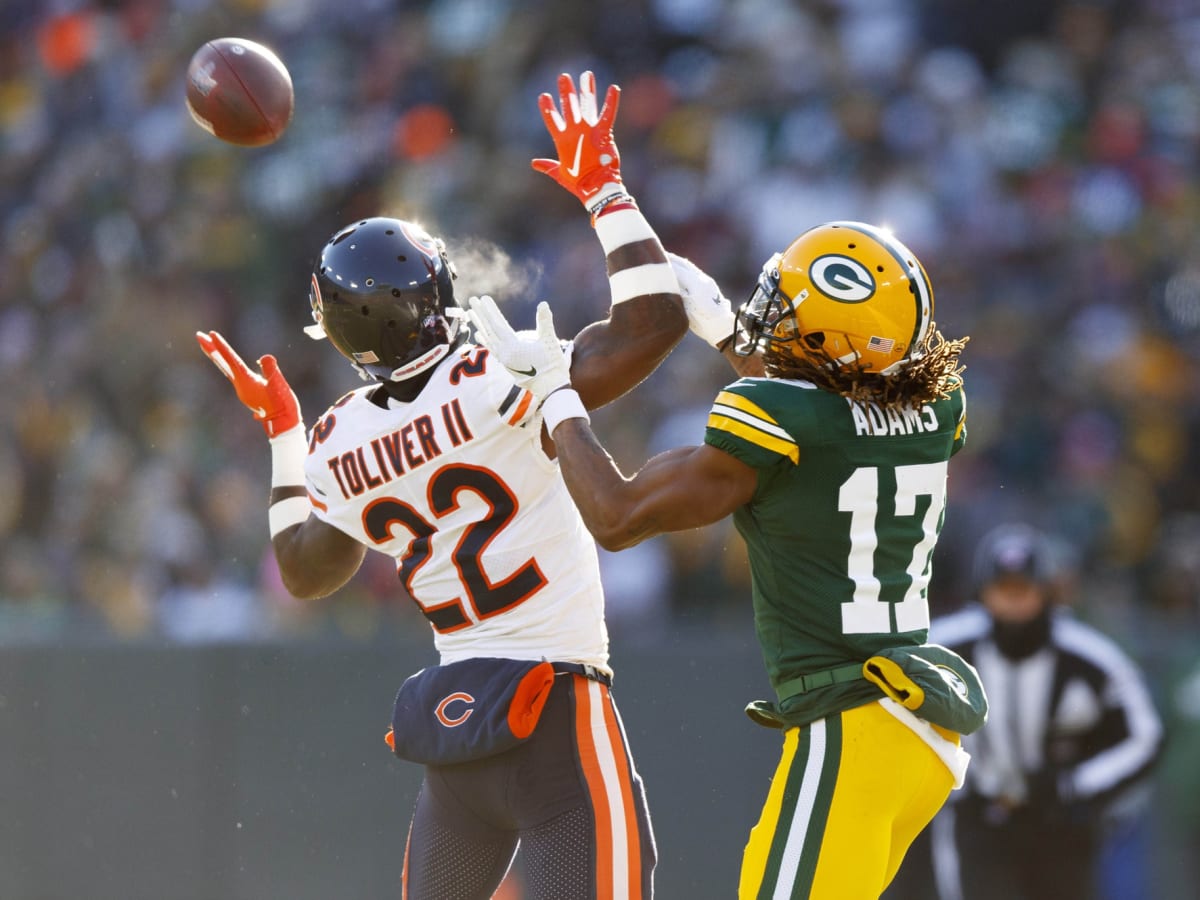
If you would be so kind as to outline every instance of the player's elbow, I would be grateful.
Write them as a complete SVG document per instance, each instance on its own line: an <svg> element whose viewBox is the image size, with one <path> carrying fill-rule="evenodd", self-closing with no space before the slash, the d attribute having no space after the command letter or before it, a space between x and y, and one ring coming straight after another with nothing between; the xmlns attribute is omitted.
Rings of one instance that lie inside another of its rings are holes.
<svg viewBox="0 0 1200 900"><path fill-rule="evenodd" d="M636 542L628 539L624 536L616 533L606 531L592 532L596 542L603 550L614 552L622 550L631 546Z"/></svg>
<svg viewBox="0 0 1200 900"><path fill-rule="evenodd" d="M626 549L635 545L647 536L641 528L631 519L618 516L611 516L589 522L588 526L597 544L606 551L614 552Z"/></svg>
<svg viewBox="0 0 1200 900"><path fill-rule="evenodd" d="M282 584L289 594L298 600L307 601L318 600L329 596L341 587L353 573L353 569L317 564L292 549L282 551L276 546L276 560Z"/></svg>
<svg viewBox="0 0 1200 900"><path fill-rule="evenodd" d="M329 595L332 591L327 585L305 573L290 573L281 566L280 570L281 580L284 587L292 597L298 600L306 601L317 600Z"/></svg>

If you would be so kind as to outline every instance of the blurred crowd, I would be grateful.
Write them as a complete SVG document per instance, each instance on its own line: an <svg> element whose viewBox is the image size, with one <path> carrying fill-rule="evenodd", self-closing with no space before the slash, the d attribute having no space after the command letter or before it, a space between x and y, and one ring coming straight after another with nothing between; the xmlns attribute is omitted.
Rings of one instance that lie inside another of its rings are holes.
<svg viewBox="0 0 1200 900"><path fill-rule="evenodd" d="M808 226L839 217L887 224L921 257L934 282L939 327L950 337L968 334L969 447L952 464L950 501L931 594L935 613L957 607L971 594L965 562L977 536L997 521L1024 517L1062 538L1084 612L1116 629L1139 656L1184 654L1196 633L1200 576L1200 244L1196 230L1200 125L1200 7L1186 0L1015 0L997 5L945 0L610 0L604 4L497 0L127 0L5 0L0 25L0 375L9 389L0 394L0 632L7 640L78 632L216 641L335 629L368 637L419 621L382 556L332 602L305 609L279 588L265 531L269 458L262 435L194 344L195 330L219 329L250 357L275 352L311 420L358 380L330 348L306 339L308 279L316 251L339 225L370 213L416 218L448 240L464 293L491 292L519 319L548 298L564 334L603 314L608 301L601 251L578 204L528 165L552 150L535 103L560 71L591 70L624 88L616 130L626 181L669 247L707 267L736 302L748 293L763 261ZM681 619L746 615L746 576L740 544L723 525L603 557L615 631L644 636ZM191 122L183 102L186 61L205 39L244 36L273 46L295 78L296 118L278 143L255 151L220 143ZM595 418L619 462L630 467L655 450L700 439L709 402L729 370L691 336L645 385Z"/></svg>

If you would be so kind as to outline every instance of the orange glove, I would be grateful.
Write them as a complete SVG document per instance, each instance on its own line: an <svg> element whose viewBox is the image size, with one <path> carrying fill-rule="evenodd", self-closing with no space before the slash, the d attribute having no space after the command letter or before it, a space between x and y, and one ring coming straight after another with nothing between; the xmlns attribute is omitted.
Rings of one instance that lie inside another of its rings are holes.
<svg viewBox="0 0 1200 900"><path fill-rule="evenodd" d="M254 373L218 332L211 331L207 333L197 332L196 336L201 349L233 384L239 400L253 412L255 418L262 423L268 437L273 439L303 423L298 400L282 374L273 355L265 355L257 361L262 374Z"/></svg>
<svg viewBox="0 0 1200 900"><path fill-rule="evenodd" d="M595 77L591 71L583 72L578 93L570 74L561 74L558 79L561 112L548 92L539 96L539 108L554 143L558 159L532 159L532 168L552 178L573 194L594 214L605 199L624 192L620 171L620 157L613 138L612 129L619 102L620 88L614 84L608 88L603 107L597 111Z"/></svg>

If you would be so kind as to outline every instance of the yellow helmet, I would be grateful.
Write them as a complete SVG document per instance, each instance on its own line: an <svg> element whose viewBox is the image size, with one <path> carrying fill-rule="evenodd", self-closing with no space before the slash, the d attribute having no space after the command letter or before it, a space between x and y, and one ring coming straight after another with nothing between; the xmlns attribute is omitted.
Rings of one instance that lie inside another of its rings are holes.
<svg viewBox="0 0 1200 900"><path fill-rule="evenodd" d="M859 222L839 221L815 227L801 234L786 250L771 257L764 266L755 291L738 311L735 350L744 356L768 345L803 362L806 349L824 351L839 365L857 364L872 372L888 376L922 355L933 316L933 293L928 277L916 257L887 230Z"/></svg>

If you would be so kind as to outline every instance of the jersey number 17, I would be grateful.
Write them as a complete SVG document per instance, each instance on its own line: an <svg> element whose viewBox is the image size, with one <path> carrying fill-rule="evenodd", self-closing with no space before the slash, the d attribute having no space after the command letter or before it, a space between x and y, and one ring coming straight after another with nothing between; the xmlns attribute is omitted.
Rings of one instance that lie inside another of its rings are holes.
<svg viewBox="0 0 1200 900"><path fill-rule="evenodd" d="M850 513L850 548L846 570L854 584L853 600L842 604L842 629L845 634L904 632L928 628L930 620L927 593L931 567L931 557L940 527L946 496L947 462L901 466L894 469L895 491L892 515L880 512L880 470L876 467L859 467L842 485L839 492L839 511ZM880 534L887 534L889 540L904 540L909 560L906 570L908 585L902 600L893 604L880 599L882 578L894 583L899 573L877 570L877 562ZM914 521L917 511L917 498L928 495L930 501L919 522Z"/></svg>

